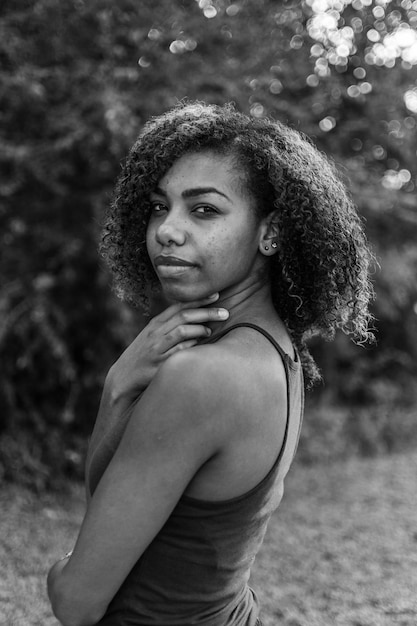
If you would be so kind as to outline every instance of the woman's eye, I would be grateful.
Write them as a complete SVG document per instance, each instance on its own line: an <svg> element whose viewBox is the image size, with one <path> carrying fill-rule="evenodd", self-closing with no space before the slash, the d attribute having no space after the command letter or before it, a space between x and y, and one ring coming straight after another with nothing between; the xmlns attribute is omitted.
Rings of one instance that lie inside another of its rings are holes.
<svg viewBox="0 0 417 626"><path fill-rule="evenodd" d="M152 202L151 205L151 209L153 213L160 213L165 210L166 210L167 207L161 202Z"/></svg>
<svg viewBox="0 0 417 626"><path fill-rule="evenodd" d="M210 206L206 205L200 205L194 209L194 212L200 215L207 216L214 215L218 213L218 211L214 208Z"/></svg>

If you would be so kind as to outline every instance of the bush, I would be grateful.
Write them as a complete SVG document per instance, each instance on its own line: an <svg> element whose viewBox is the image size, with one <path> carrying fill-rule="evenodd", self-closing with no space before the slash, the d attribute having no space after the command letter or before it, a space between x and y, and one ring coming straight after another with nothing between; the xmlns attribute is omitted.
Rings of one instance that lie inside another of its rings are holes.
<svg viewBox="0 0 417 626"><path fill-rule="evenodd" d="M0 7L0 99L2 124L0 130L0 444L2 477L37 486L62 484L65 476L81 478L86 439L94 421L105 371L143 322L139 316L114 303L96 252L99 221L125 153L145 119L161 112L185 96L219 103L234 100L240 109L255 116L271 115L312 135L319 147L337 159L352 182L352 190L383 268L376 276L378 348L361 350L340 336L332 346L312 342L327 385L316 391L309 402L300 452L308 460L335 454L389 450L413 440L413 390L417 373L416 329L417 271L415 174L415 114L405 106L405 94L415 93L406 73L413 67L400 59L390 68L368 62L373 48L365 33L374 27L382 37L404 23L412 26L415 15L399 0L389 3L383 17L376 17L369 3L346 4L332 10L332 21L339 10L339 25L353 25L355 53L338 60L325 30L314 37L311 2L287 3L214 0L208 3L121 0L117 3L104 0L56 2L52 0L5 0Z"/></svg>

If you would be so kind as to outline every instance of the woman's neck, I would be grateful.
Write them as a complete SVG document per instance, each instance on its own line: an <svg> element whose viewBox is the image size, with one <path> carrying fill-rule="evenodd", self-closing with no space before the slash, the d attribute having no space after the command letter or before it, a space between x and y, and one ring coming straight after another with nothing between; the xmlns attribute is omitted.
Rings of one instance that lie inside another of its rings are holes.
<svg viewBox="0 0 417 626"><path fill-rule="evenodd" d="M265 280L261 281L257 280L247 282L231 288L220 293L219 299L214 306L224 308L229 312L229 318L223 322L217 322L206 324L212 331L212 338L225 329L237 323L259 320L272 313L274 310L272 303L269 281Z"/></svg>

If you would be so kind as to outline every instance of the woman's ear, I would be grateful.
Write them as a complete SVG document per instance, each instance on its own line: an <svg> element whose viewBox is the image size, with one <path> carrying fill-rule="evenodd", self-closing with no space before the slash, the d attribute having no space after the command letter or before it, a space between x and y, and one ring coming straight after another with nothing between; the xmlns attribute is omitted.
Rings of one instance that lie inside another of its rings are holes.
<svg viewBox="0 0 417 626"><path fill-rule="evenodd" d="M261 228L259 245L259 249L262 254L266 256L272 256L279 250L279 234L278 215L278 211L273 211L262 221Z"/></svg>

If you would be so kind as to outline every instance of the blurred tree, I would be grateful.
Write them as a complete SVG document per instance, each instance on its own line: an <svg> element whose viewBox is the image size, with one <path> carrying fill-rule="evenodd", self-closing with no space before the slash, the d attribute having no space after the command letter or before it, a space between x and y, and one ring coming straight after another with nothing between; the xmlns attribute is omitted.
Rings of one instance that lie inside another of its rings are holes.
<svg viewBox="0 0 417 626"><path fill-rule="evenodd" d="M234 100L239 108L258 118L269 114L309 134L321 148L334 157L346 175L383 268L375 275L378 295L375 305L379 342L378 349L357 349L341 335L333 346L312 343L328 384L313 396L317 401L399 405L415 401L417 292L416 276L417 264L416 136L417 132L417 2L409 0L289 0L278 3L273 0L177 0L168 4L158 0L119 0L69 0L63 4L48 0L4 0L0 8L0 96L1 100L0 185L1 291L0 295L2 368L0 391L2 468L4 475L44 486L63 474L81 475L82 444L94 418L105 369L142 321L109 298L107 279L97 260L96 242L100 219L122 159L144 121L186 97L221 103Z"/></svg>
<svg viewBox="0 0 417 626"><path fill-rule="evenodd" d="M6 477L17 476L21 481L43 483L65 472L79 473L81 457L79 439L87 436L96 407L105 363L110 363L120 342L114 329L112 307L97 261L94 215L95 204L100 203L118 164L111 148L112 135L105 124L103 106L99 95L101 81L93 69L101 53L93 35L99 25L91 13L84 22L71 2L59 8L52 2L18 2L2 8L0 55L2 59L1 85L2 135L0 158L2 173L0 186L1 288L0 308L3 322L0 343L2 354L2 382L0 390L3 470Z"/></svg>

